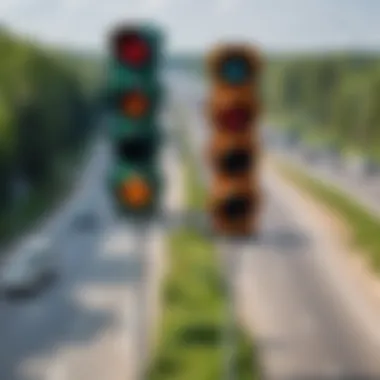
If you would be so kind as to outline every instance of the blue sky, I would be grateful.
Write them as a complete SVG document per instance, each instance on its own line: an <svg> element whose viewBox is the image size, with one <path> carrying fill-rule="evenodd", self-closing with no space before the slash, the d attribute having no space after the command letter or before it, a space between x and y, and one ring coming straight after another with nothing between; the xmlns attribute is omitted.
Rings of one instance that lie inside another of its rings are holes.
<svg viewBox="0 0 380 380"><path fill-rule="evenodd" d="M152 19L164 26L169 36L168 47L170 51L203 51L218 40L233 39L242 39L258 42L264 49L273 51L326 49L343 48L380 48L380 0L0 0L0 21L13 29L50 43L57 43L78 48L102 49L106 32L114 23L124 19Z"/></svg>

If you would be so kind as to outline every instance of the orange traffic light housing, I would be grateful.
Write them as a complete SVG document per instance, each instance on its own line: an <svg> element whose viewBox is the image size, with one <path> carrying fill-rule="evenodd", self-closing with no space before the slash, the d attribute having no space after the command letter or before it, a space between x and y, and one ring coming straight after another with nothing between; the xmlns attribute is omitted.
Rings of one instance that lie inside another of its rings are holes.
<svg viewBox="0 0 380 380"><path fill-rule="evenodd" d="M253 138L251 133L246 132L245 134L238 134L234 136L224 133L220 133L214 134L213 139L209 142L207 152L208 161L214 173L214 178L221 178L237 180L242 180L246 182L249 182L258 177L250 175L256 173L259 167L260 149L260 142L258 138Z"/></svg>
<svg viewBox="0 0 380 380"><path fill-rule="evenodd" d="M210 192L209 207L211 214L212 226L215 231L228 236L248 236L255 232L258 227L260 207L260 194L258 185L255 183L250 183L246 181L240 182L220 179L215 181Z"/></svg>
<svg viewBox="0 0 380 380"><path fill-rule="evenodd" d="M260 112L260 104L257 94L249 86L245 86L237 88L227 86L223 84L213 88L213 89L207 104L206 113L207 118L212 127L227 133L245 133L251 128L254 121Z"/></svg>
<svg viewBox="0 0 380 380"><path fill-rule="evenodd" d="M209 143L207 152L208 162L212 169L211 184L209 191L209 208L212 227L216 233L226 236L246 236L258 233L259 223L259 212L261 208L259 161L261 147L258 126L258 121L261 111L261 105L259 79L262 65L257 49L247 45L237 44L218 45L207 57L208 72L210 79L210 91L206 107L206 117L211 130L211 139Z"/></svg>

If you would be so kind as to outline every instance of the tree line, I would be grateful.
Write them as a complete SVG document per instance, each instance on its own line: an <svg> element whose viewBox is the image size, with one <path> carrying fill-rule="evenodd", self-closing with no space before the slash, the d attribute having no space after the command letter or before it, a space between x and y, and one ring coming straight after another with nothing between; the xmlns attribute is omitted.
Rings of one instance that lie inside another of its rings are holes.
<svg viewBox="0 0 380 380"><path fill-rule="evenodd" d="M320 56L315 55L283 57L271 57L268 61L264 77L264 84L263 88L268 114L286 121L293 129L301 134L312 135L332 144L339 148L346 147L366 152L370 156L380 156L380 55L345 53Z"/></svg>
<svg viewBox="0 0 380 380"><path fill-rule="evenodd" d="M54 179L60 160L79 146L87 137L92 126L93 100L87 88L83 84L78 70L73 70L73 66L68 64L69 59L62 59L61 55L21 39L4 29L0 29L0 190L0 209L8 205L14 191L13 185L16 179L22 178L30 187L34 188ZM82 61L82 72L87 70Z"/></svg>

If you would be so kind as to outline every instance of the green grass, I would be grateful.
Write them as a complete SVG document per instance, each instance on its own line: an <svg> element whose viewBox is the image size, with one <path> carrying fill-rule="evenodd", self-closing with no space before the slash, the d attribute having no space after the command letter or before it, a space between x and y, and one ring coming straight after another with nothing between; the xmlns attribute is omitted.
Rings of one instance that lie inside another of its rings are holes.
<svg viewBox="0 0 380 380"><path fill-rule="evenodd" d="M163 315L159 344L153 362L148 370L147 380L220 380L223 376L224 363L223 342L223 334L226 305L226 284L221 272L216 251L211 241L203 237L201 233L193 229L180 228L171 234L167 242L170 265L170 269L162 289ZM258 368L252 340L239 328L237 342L236 368L238 375L237 380L258 379ZM182 150L185 161L184 177L186 193L186 203L189 209L200 209L204 208L205 191L199 179L188 148L184 144Z"/></svg>
<svg viewBox="0 0 380 380"><path fill-rule="evenodd" d="M302 170L297 168L290 164L281 162L276 163L282 173L296 184L310 193L316 199L341 216L342 220L347 224L351 231L352 244L365 254L376 272L380 274L380 220L371 214L354 200L337 189L325 184L317 179L307 174Z"/></svg>

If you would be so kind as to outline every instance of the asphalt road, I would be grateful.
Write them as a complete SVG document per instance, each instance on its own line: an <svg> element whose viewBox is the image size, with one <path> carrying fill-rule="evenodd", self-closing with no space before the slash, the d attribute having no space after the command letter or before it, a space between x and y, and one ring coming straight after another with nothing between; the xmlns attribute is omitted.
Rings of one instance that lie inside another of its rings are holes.
<svg viewBox="0 0 380 380"><path fill-rule="evenodd" d="M244 278L247 307L251 317L250 325L256 332L263 359L263 366L268 379L380 379L379 351L380 347L377 305L370 303L366 290L346 265L344 252L329 231L329 225L315 222L308 207L302 204L302 200L296 195L268 168L264 177L266 200L261 239L257 246L242 247L241 273Z"/></svg>
<svg viewBox="0 0 380 380"><path fill-rule="evenodd" d="M345 379L349 380L380 379L380 339L378 306L372 303L373 299L367 294L358 279L353 277L344 252L330 230L329 225L316 220L307 205L292 187L287 186L270 166L263 166L262 178L265 200L261 237L259 243L233 244L219 243L221 252L239 261L236 282L239 299L239 308L248 326L254 333L259 349L264 379L275 380L332 380ZM187 85L177 89L176 99L188 121L186 125L198 164L207 180L207 168L202 158L209 131L202 116L200 104L205 95L205 86L192 77Z"/></svg>
<svg viewBox="0 0 380 380"><path fill-rule="evenodd" d="M106 182L107 168L110 162L109 148L105 139L99 139L89 156L72 196L49 218L41 223L32 233L50 237L60 259L60 276L57 282L36 296L29 299L10 302L0 299L0 379L9 380L105 380L122 380L138 378L139 366L143 364L142 350L146 348L140 338L149 339L151 319L157 319L153 305L157 300L156 294L165 231L157 223L150 226L144 234L140 229L138 234L115 217L107 195ZM166 206L175 210L178 199L178 172L170 149L163 154L163 164L168 182ZM79 231L71 225L76 214L89 210L98 214L99 227L92 231ZM13 249L22 253L23 246L28 244L28 235ZM140 255L144 246L146 255Z"/></svg>

